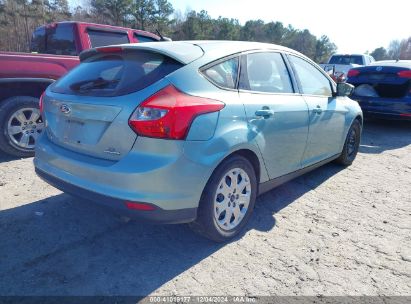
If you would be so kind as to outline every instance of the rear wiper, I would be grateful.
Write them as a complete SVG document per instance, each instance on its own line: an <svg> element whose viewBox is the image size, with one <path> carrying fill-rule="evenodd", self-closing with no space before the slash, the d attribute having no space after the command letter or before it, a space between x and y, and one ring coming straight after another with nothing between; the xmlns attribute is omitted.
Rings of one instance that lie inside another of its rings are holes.
<svg viewBox="0 0 411 304"><path fill-rule="evenodd" d="M106 87L111 84L120 82L118 81L120 80L113 79L115 80L106 80L100 77L99 78L90 80L87 80L75 83L70 86L70 88L74 91L85 91L94 89L98 88L102 88Z"/></svg>

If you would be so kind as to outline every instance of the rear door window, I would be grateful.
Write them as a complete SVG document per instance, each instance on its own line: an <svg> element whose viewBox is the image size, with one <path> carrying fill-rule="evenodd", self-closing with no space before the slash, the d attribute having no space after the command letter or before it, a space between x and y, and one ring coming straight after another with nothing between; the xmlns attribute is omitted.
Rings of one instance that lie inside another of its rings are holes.
<svg viewBox="0 0 411 304"><path fill-rule="evenodd" d="M231 89L235 89L237 84L238 72L239 62L239 58L235 57L212 66L202 70L203 75L204 75L212 82L218 86L225 88Z"/></svg>
<svg viewBox="0 0 411 304"><path fill-rule="evenodd" d="M240 89L258 92L277 93L294 93L289 74L283 59L280 53L270 52L263 52L259 53L254 53L246 55L246 64L247 68L244 72L242 68L240 83Z"/></svg>
<svg viewBox="0 0 411 304"><path fill-rule="evenodd" d="M99 30L94 30L88 29L88 33L92 49L93 48L103 46L121 44L125 44L130 42L128 36L127 32L121 33L123 32L114 32Z"/></svg>
<svg viewBox="0 0 411 304"><path fill-rule="evenodd" d="M95 55L87 59L65 76L60 79L52 86L51 90L56 93L94 96L118 96L127 94L141 90L166 76L181 67L182 64L168 57L156 53L145 51L126 51L121 53L113 53L111 54L103 53Z"/></svg>

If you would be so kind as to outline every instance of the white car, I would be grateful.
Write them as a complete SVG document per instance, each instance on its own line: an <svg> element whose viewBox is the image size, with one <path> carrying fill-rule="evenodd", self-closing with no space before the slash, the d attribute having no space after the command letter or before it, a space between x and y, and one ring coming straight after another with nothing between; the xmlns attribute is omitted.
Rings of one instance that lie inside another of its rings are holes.
<svg viewBox="0 0 411 304"><path fill-rule="evenodd" d="M336 54L331 56L327 64L319 64L334 80L339 81L345 81L347 77L348 71L353 68L365 66L370 64L376 60L372 56L365 54Z"/></svg>

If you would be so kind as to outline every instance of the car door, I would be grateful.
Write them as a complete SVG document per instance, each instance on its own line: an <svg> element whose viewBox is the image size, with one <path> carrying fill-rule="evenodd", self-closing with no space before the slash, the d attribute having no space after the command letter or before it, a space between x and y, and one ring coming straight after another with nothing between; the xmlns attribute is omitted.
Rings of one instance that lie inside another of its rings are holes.
<svg viewBox="0 0 411 304"><path fill-rule="evenodd" d="M282 55L277 52L257 52L245 54L241 57L241 67L239 87L240 98L245 108L250 134L250 140L255 140L262 154L270 179L278 177L297 170L301 168L301 159L305 149L308 133L308 107L303 97L295 92L292 80Z"/></svg>
<svg viewBox="0 0 411 304"><path fill-rule="evenodd" d="M292 55L287 55L293 67L294 72L301 91L309 109L309 131L307 145L302 161L303 167L313 164L333 156L341 152L341 144L344 131L345 122L348 111L344 105L344 102L333 96L333 85L327 76L315 66L306 59Z"/></svg>

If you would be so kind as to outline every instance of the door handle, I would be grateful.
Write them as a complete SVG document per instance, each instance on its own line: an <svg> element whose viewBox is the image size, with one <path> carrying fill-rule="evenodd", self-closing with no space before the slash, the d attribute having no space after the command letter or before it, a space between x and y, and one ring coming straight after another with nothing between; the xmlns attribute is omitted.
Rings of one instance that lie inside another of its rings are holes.
<svg viewBox="0 0 411 304"><path fill-rule="evenodd" d="M314 112L312 113L320 114L324 111L322 109L318 104L317 107L312 110Z"/></svg>
<svg viewBox="0 0 411 304"><path fill-rule="evenodd" d="M255 115L259 117L264 117L262 118L266 119L274 115L274 111L269 109L268 107L264 107L260 110L257 110L255 113Z"/></svg>

